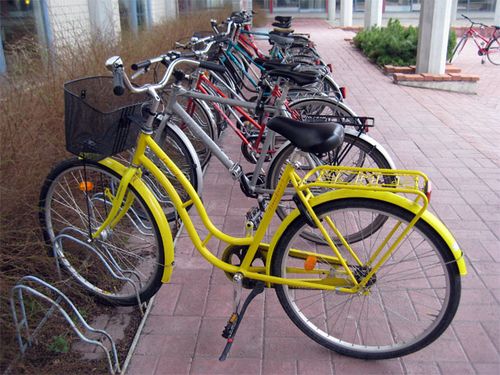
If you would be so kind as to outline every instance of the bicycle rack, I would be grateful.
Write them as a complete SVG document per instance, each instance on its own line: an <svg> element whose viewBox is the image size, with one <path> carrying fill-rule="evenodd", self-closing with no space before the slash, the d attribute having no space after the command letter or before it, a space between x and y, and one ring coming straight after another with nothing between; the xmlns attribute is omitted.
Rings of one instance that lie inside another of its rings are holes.
<svg viewBox="0 0 500 375"><path fill-rule="evenodd" d="M144 315L144 308L139 295L139 291L141 284L139 272L129 269L123 269L118 263L103 243L101 250L93 246L89 243L81 240L73 236L66 234L68 232L75 232L83 236L88 235L77 228L71 227L67 227L60 231L60 233L54 238L53 252L59 277L61 278L60 263L61 261L67 269L73 269L73 268L61 250L63 246L62 244L63 240L69 240L75 242L83 248L88 250L95 254L105 267L108 272L115 278L130 284L133 288L135 292L140 312L143 317ZM76 272L72 274L76 279L76 280L84 286L90 287L88 282ZM134 282L130 277L124 276L128 274L136 277L138 281Z"/></svg>
<svg viewBox="0 0 500 375"><path fill-rule="evenodd" d="M115 343L111 336L106 331L94 328L89 325L69 298L57 288L38 278L32 275L21 278L11 290L10 303L17 337L22 357L24 355L28 347L31 346L35 337L56 309L60 312L63 317L81 340L85 342L102 348L106 355L109 368L111 374L116 374L121 372L118 356ZM23 292L39 298L51 304L51 306L35 329L31 333L29 327L24 300ZM55 300L48 295L37 290L33 287L26 285L29 282L37 284L39 286L44 287L57 296ZM86 331L100 335L100 341L86 337L77 326L78 322L84 327ZM61 306L60 302L64 302L69 306L69 310L76 316L76 322L72 319L66 310ZM111 347L110 351L104 346L102 342L105 338L109 340ZM19 320L16 307L16 296L20 309L22 318ZM21 333L23 329L27 335L24 341Z"/></svg>

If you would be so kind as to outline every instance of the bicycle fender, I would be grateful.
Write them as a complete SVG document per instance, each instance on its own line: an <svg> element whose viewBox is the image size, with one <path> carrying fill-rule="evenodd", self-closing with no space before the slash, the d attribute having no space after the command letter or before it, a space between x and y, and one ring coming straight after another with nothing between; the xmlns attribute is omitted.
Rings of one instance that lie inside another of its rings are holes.
<svg viewBox="0 0 500 375"><path fill-rule="evenodd" d="M463 253L454 237L443 223L434 215L430 211L426 210L421 217L430 226L440 235L447 245L455 258L458 269L461 276L467 275L467 271ZM422 207L414 202L394 193L369 191L363 191L363 198L368 198L388 202L396 205L416 214ZM266 264L266 274L270 275L271 260L276 246L279 240L290 223L300 215L299 209L295 209L284 219L278 229L275 233L269 246ZM312 198L309 202L312 207L333 200L349 198L360 198L359 191L347 189L339 189L322 194Z"/></svg>
<svg viewBox="0 0 500 375"><path fill-rule="evenodd" d="M348 126L344 128L344 132L350 134L354 136L359 136L359 138L363 140L367 143L371 145L379 151L388 162L390 166L390 169L397 169L395 164L392 158L388 152L380 143L370 136L368 134L364 133L359 134L359 131L355 130Z"/></svg>
<svg viewBox="0 0 500 375"><path fill-rule="evenodd" d="M160 205L147 186L139 177L136 176L132 178L130 183L145 201L146 204L151 211L155 220L156 220L163 244L164 256L165 261L163 273L161 281L164 283L168 283L172 274L174 261L174 246L172 234L168 222ZM122 176L127 168L119 162L111 158L107 158L99 162L99 163L111 169Z"/></svg>

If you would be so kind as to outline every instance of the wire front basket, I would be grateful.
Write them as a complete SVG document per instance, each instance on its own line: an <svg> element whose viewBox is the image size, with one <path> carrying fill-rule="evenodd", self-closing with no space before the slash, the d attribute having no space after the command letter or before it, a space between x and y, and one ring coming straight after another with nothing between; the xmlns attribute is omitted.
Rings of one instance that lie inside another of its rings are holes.
<svg viewBox="0 0 500 375"><path fill-rule="evenodd" d="M100 160L106 157L114 155L134 147L140 128L138 124L133 122L132 118L141 116L141 105L147 100L147 96L134 94L127 92L121 96L114 96L112 77L102 77L84 78L68 82L64 84L65 96L65 119L66 147L69 152L83 158L95 160Z"/></svg>

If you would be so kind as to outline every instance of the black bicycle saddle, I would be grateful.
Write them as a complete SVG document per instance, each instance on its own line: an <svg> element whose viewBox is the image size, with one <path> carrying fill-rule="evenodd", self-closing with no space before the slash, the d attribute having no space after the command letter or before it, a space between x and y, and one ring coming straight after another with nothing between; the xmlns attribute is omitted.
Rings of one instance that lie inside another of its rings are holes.
<svg viewBox="0 0 500 375"><path fill-rule="evenodd" d="M291 16L275 16L275 18L274 18L276 21L285 23L287 22L291 22L292 18Z"/></svg>
<svg viewBox="0 0 500 375"><path fill-rule="evenodd" d="M317 154L331 151L338 147L343 143L344 137L344 129L342 125L333 122L309 123L298 121L288 118L279 116L273 118L267 123L267 127L272 130L288 139L292 144L303 151Z"/></svg>
<svg viewBox="0 0 500 375"><path fill-rule="evenodd" d="M294 43L294 39L292 38L286 37L284 36L280 36L274 33L269 33L269 38L271 42L285 47L290 46Z"/></svg>
<svg viewBox="0 0 500 375"><path fill-rule="evenodd" d="M280 77L288 79L292 81L296 84L300 86L311 84L317 81L320 77L319 72L309 71L305 72L293 71L289 68L281 68L277 69L274 69L267 72L268 75L272 77Z"/></svg>

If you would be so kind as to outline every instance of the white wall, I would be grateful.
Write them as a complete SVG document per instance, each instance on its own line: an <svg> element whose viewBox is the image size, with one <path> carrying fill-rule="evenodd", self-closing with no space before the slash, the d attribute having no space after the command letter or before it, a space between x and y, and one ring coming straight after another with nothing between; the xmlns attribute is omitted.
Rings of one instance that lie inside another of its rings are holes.
<svg viewBox="0 0 500 375"><path fill-rule="evenodd" d="M90 15L89 11L88 0L73 0L69 2L66 0L47 0L47 5L50 25L52 32L54 45L57 49L58 46L75 44L83 40L87 40L91 30Z"/></svg>
<svg viewBox="0 0 500 375"><path fill-rule="evenodd" d="M65 45L72 45L88 41L93 32L101 36L114 40L120 37L121 32L118 0L47 0L47 5L50 25L52 32L54 44L55 48Z"/></svg>
<svg viewBox="0 0 500 375"><path fill-rule="evenodd" d="M159 23L167 19L175 18L178 14L177 1L173 0L150 0L152 24Z"/></svg>

